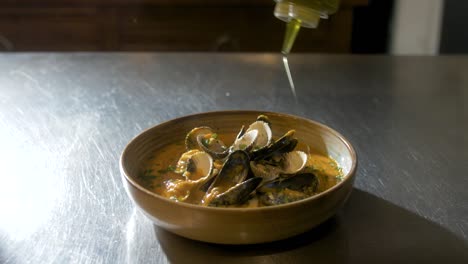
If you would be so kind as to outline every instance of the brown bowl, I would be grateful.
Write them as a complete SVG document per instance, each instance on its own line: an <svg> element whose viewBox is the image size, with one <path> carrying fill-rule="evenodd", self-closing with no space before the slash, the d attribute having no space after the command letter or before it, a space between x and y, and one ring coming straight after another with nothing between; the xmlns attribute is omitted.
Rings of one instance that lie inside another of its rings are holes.
<svg viewBox="0 0 468 264"><path fill-rule="evenodd" d="M120 160L120 168L125 189L130 197L141 211L158 226L176 234L192 239L208 242L226 244L247 244L267 242L283 239L302 233L318 225L334 215L347 199L353 187L357 162L356 154L352 146L344 137L334 130L317 122L295 116L278 113L253 111L221 111L196 114L182 117L168 121L153 127L143 132L130 141L122 153ZM264 114L269 117L273 125L274 136L279 136L291 129L295 129L297 138L321 153L330 156L336 160L342 169L345 176L343 180L333 187L321 193L306 199L281 205L256 208L228 208L206 207L173 201L158 195L140 185L136 180L137 175L143 170L144 163L153 154L168 144L181 141L192 128L200 126L207 126L219 129L219 133L236 133L241 126L251 124L259 114Z"/></svg>

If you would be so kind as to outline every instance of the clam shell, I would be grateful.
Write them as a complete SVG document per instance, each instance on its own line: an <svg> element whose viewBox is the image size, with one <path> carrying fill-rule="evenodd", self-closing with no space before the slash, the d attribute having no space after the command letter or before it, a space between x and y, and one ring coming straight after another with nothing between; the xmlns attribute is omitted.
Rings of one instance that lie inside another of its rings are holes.
<svg viewBox="0 0 468 264"><path fill-rule="evenodd" d="M252 123L247 130L247 132L254 130L255 130L259 131L254 144L254 149L260 149L265 147L269 145L271 141L272 137L272 132L270 127L269 124L263 121L257 121L253 123Z"/></svg>
<svg viewBox="0 0 468 264"><path fill-rule="evenodd" d="M200 135L206 135L204 134L214 133L212 129L209 127L203 126L201 127L197 127L188 132L185 138L185 145L187 150L198 149L202 150L201 149L198 143L197 137Z"/></svg>
<svg viewBox="0 0 468 264"><path fill-rule="evenodd" d="M232 146L232 151L239 150L250 151L253 147L258 137L258 130L251 130L249 131L248 131L240 137L236 139Z"/></svg>
<svg viewBox="0 0 468 264"><path fill-rule="evenodd" d="M303 169L306 166L308 158L308 155L302 151L293 151L284 154L282 170L283 173L288 174L293 174L297 173Z"/></svg>
<svg viewBox="0 0 468 264"><path fill-rule="evenodd" d="M197 138L197 142L200 148L204 151L211 155L213 158L218 159L222 159L226 157L229 153L229 150L221 140L217 139L213 139L213 143L212 141L208 146L204 142L205 138L204 135L198 135Z"/></svg>
<svg viewBox="0 0 468 264"><path fill-rule="evenodd" d="M210 176L212 172L213 168L213 161L212 157L208 154L204 152L197 152L190 157L188 161L187 168L183 175L188 181L192 181L197 183L206 181Z"/></svg>

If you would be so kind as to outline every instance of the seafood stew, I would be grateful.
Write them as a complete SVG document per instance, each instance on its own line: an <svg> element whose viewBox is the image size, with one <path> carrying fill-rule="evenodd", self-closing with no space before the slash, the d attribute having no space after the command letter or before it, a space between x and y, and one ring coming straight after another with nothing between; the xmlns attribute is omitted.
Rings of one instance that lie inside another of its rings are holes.
<svg viewBox="0 0 468 264"><path fill-rule="evenodd" d="M293 135L296 131L290 130L275 139L273 135L274 126L265 115L260 115L254 122L247 126L243 126L238 133L229 133L218 134L216 129L204 126L193 128L180 143L168 145L156 153L148 162L143 172L138 178L140 184L162 196L180 202L184 202L206 206L229 207L256 207L277 205L304 199L327 190L342 180L343 174L341 169L333 159L315 152Z"/></svg>

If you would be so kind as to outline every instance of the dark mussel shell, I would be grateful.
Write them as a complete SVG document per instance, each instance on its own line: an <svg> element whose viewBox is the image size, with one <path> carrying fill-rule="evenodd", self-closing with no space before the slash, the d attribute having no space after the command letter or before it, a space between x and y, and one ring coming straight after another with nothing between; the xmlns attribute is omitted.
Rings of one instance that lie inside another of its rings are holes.
<svg viewBox="0 0 468 264"><path fill-rule="evenodd" d="M207 192L211 192L212 189L216 187L220 190L220 194L226 191L230 188L245 180L249 172L249 156L244 150L238 150L233 152L228 156L226 161L218 174L210 186Z"/></svg>
<svg viewBox="0 0 468 264"><path fill-rule="evenodd" d="M241 183L218 195L210 202L209 206L232 205L236 205L245 203L249 199L250 195L259 185L262 181L262 177L255 177L247 180Z"/></svg>
<svg viewBox="0 0 468 264"><path fill-rule="evenodd" d="M265 147L251 153L252 159L253 160L258 161L256 160L266 159L276 154L280 154L289 152L293 150L296 146L298 142L298 140L297 139L293 137L295 132L295 130L290 130L284 135L273 143Z"/></svg>
<svg viewBox="0 0 468 264"><path fill-rule="evenodd" d="M317 178L314 174L310 173L301 173L285 178L283 174L280 178L265 184L258 188L257 192L259 195L259 202L264 205L275 205L282 204L304 199L311 196L316 193L317 188L319 183Z"/></svg>
<svg viewBox="0 0 468 264"><path fill-rule="evenodd" d="M236 140L239 139L245 134L246 130L244 125L243 125L240 130L236 137Z"/></svg>

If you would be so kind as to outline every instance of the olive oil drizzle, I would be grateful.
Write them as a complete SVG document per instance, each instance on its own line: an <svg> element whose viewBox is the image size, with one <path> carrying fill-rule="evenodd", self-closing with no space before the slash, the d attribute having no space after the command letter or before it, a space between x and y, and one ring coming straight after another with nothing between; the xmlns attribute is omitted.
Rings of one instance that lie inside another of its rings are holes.
<svg viewBox="0 0 468 264"><path fill-rule="evenodd" d="M298 33L301 27L301 21L297 19L291 19L287 24L285 36L283 43L282 51L283 57L283 62L285 70L286 73L289 81L291 91L293 96L297 103L297 98L296 91L293 79L291 73L290 69L287 55L289 54L291 50Z"/></svg>
<svg viewBox="0 0 468 264"><path fill-rule="evenodd" d="M290 70L287 56L285 55L283 55L283 62L285 69L289 82L292 94L293 94L295 100L297 101L297 97L295 87Z"/></svg>

